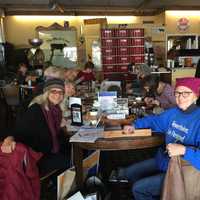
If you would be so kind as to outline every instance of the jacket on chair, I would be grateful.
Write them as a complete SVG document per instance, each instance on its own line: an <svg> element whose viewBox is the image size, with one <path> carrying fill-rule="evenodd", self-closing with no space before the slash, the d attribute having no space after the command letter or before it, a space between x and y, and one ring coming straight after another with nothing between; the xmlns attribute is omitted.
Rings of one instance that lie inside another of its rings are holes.
<svg viewBox="0 0 200 200"><path fill-rule="evenodd" d="M40 200L40 186L38 169L36 163L41 158L41 154L35 152L30 148L22 144L17 143L15 150L11 153L4 153L0 150L0 194L1 200Z"/></svg>

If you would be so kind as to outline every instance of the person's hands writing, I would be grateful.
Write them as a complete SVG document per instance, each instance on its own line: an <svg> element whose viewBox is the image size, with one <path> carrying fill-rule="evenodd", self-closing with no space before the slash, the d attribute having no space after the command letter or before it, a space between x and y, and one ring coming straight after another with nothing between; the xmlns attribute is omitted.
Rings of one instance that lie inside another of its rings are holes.
<svg viewBox="0 0 200 200"><path fill-rule="evenodd" d="M135 126L127 125L125 127L124 125L123 133L126 134L134 133L135 128L133 127Z"/></svg>
<svg viewBox="0 0 200 200"><path fill-rule="evenodd" d="M166 149L168 153L169 157L181 155L184 155L186 150L186 147L184 145L180 144L173 143L169 143L166 147Z"/></svg>
<svg viewBox="0 0 200 200"><path fill-rule="evenodd" d="M13 137L11 136L9 136L5 138L1 146L1 151L4 153L10 153L14 151L16 144L16 142L15 142Z"/></svg>
<svg viewBox="0 0 200 200"><path fill-rule="evenodd" d="M144 101L146 105L150 107L151 106L160 106L160 102L157 100L151 97L145 97Z"/></svg>

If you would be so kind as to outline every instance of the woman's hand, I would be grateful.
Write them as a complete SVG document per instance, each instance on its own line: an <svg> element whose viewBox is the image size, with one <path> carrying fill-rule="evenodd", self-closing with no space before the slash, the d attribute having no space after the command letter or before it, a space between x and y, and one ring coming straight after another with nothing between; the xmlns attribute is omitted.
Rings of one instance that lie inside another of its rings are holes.
<svg viewBox="0 0 200 200"><path fill-rule="evenodd" d="M145 102L147 106L160 106L160 102L157 100L151 97L145 97L144 102Z"/></svg>
<svg viewBox="0 0 200 200"><path fill-rule="evenodd" d="M127 125L125 127L124 125L123 133L126 134L134 133L135 128L133 127L135 126Z"/></svg>
<svg viewBox="0 0 200 200"><path fill-rule="evenodd" d="M160 102L157 100L153 100L152 103L153 105L160 106Z"/></svg>
<svg viewBox="0 0 200 200"><path fill-rule="evenodd" d="M7 136L9 137L5 138L1 146L1 151L4 153L10 153L14 151L16 144L16 142L15 142L13 137L11 136Z"/></svg>
<svg viewBox="0 0 200 200"><path fill-rule="evenodd" d="M186 147L183 145L181 144L171 143L167 145L166 148L166 149L168 153L169 157L181 155L184 155L186 150Z"/></svg>
<svg viewBox="0 0 200 200"><path fill-rule="evenodd" d="M62 118L61 122L60 127L66 127L67 125L67 120L64 118Z"/></svg>
<svg viewBox="0 0 200 200"><path fill-rule="evenodd" d="M146 97L145 96L144 101L148 106L148 104L152 104L154 100L154 98L150 97Z"/></svg>

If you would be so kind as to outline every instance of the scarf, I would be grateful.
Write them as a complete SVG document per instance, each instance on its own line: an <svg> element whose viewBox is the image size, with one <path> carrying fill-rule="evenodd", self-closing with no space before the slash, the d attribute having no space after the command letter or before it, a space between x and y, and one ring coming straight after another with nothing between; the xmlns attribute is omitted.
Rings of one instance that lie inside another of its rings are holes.
<svg viewBox="0 0 200 200"><path fill-rule="evenodd" d="M60 131L60 126L62 118L62 112L59 106L60 105L57 105L49 104L49 110L46 110L42 105L42 110L44 114L46 121L48 125L49 129L51 133L52 140L52 144L53 148L52 149L52 153L56 153L58 152L60 147L59 144L58 136Z"/></svg>

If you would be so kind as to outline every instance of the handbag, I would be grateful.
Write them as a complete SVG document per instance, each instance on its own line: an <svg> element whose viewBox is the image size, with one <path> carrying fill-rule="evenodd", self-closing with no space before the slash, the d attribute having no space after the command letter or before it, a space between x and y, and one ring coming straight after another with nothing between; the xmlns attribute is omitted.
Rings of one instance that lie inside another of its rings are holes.
<svg viewBox="0 0 200 200"><path fill-rule="evenodd" d="M175 156L170 159L170 160L169 164L165 178L163 187L162 196L161 200L199 200L200 198L200 172L186 161L185 160L181 160L181 156Z"/></svg>

